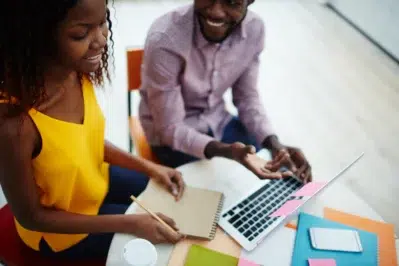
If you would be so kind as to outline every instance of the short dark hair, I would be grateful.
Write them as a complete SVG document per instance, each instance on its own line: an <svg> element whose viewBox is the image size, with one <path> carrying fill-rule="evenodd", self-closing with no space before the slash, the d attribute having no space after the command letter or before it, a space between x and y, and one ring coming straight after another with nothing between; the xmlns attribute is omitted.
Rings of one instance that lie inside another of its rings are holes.
<svg viewBox="0 0 399 266"><path fill-rule="evenodd" d="M44 63L46 58L57 52L57 46L56 33L61 22L66 18L68 10L74 7L80 0L0 0L0 25L2 25L2 31L0 34L0 97L10 101L12 96L18 100L18 104L9 105L13 110L12 115L19 115L34 107L42 100L45 95L44 86ZM109 25L110 37L102 57L102 63L98 70L94 73L90 74L90 78L93 83L97 85L103 85L104 77L110 80L109 67L109 59L113 59L113 52L112 23L110 17L110 11L107 7L107 21ZM107 5L112 0L105 0ZM78 74L82 76L83 72Z"/></svg>

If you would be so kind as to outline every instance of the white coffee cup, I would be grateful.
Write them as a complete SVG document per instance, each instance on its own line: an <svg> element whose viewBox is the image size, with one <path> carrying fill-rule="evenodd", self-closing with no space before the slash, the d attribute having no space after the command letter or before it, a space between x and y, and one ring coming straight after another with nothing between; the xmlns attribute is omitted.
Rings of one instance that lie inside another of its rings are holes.
<svg viewBox="0 0 399 266"><path fill-rule="evenodd" d="M130 241L125 245L123 250L122 256L126 265L133 266L155 266L158 258L157 252L155 246L150 242L144 239L137 238Z"/></svg>

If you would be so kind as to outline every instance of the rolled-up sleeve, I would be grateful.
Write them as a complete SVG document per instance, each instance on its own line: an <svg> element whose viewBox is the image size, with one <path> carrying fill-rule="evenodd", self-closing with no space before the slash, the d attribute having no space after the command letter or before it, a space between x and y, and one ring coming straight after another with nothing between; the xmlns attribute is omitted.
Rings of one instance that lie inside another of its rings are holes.
<svg viewBox="0 0 399 266"><path fill-rule="evenodd" d="M259 26L259 34L255 35L260 37L256 43L256 54L247 68L239 78L232 86L233 103L237 107L240 121L244 124L248 131L252 133L256 138L257 142L260 144L264 141L266 137L275 133L261 101L257 86L258 84L258 76L260 61L260 55L264 47L264 40L265 36L263 22Z"/></svg>
<svg viewBox="0 0 399 266"><path fill-rule="evenodd" d="M161 145L166 145L174 149L199 158L205 158L204 151L206 146L213 138L205 134L200 133L195 129L185 124L185 106L179 81L179 77L184 65L184 61L177 53L172 40L167 36L161 33L155 33L148 38L145 50L145 54L144 75L146 75L146 84L147 100L156 133L160 137Z"/></svg>

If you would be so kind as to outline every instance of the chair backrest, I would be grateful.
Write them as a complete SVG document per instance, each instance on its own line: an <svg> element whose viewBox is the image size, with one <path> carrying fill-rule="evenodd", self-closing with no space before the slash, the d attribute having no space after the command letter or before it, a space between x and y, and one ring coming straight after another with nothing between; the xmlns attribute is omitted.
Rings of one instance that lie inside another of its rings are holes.
<svg viewBox="0 0 399 266"><path fill-rule="evenodd" d="M144 51L143 49L128 49L126 53L127 59L127 71L128 87L128 91L129 117L131 114L130 106L131 102L131 92L140 88L141 84L141 67L143 59ZM132 151L133 143L135 144L138 155L144 158L154 162L159 162L153 153L144 133L142 126L138 117L132 116L129 119L129 123L131 136L130 151Z"/></svg>
<svg viewBox="0 0 399 266"><path fill-rule="evenodd" d="M128 90L130 91L139 89L141 85L141 66L143 59L144 50L139 48L133 48L127 50L127 62L128 84Z"/></svg>
<svg viewBox="0 0 399 266"><path fill-rule="evenodd" d="M132 140L136 148L137 154L145 159L146 159L156 163L160 163L159 162L152 150L148 142L138 117L132 116L129 121L130 125L131 135Z"/></svg>

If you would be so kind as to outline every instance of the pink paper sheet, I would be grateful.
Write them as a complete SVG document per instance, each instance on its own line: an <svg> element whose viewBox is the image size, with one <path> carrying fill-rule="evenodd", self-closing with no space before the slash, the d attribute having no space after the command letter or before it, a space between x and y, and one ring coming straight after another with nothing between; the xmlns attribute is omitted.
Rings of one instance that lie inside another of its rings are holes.
<svg viewBox="0 0 399 266"><path fill-rule="evenodd" d="M327 184L326 182L310 182L304 186L294 194L292 195L297 196L313 196L316 192Z"/></svg>
<svg viewBox="0 0 399 266"><path fill-rule="evenodd" d="M253 262L247 260L243 258L240 258L239 261L238 266L259 266L259 265Z"/></svg>
<svg viewBox="0 0 399 266"><path fill-rule="evenodd" d="M269 216L271 217L286 216L292 213L296 208L302 204L302 201L300 200L292 200L288 201L278 209L272 214Z"/></svg>
<svg viewBox="0 0 399 266"><path fill-rule="evenodd" d="M308 259L309 265L310 266L336 266L336 263L334 259Z"/></svg>

